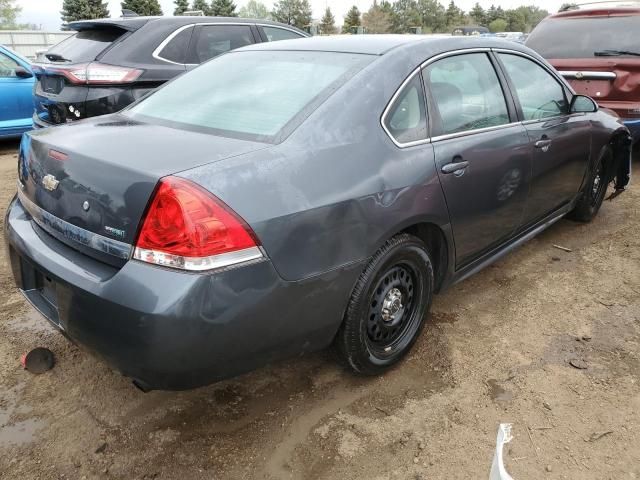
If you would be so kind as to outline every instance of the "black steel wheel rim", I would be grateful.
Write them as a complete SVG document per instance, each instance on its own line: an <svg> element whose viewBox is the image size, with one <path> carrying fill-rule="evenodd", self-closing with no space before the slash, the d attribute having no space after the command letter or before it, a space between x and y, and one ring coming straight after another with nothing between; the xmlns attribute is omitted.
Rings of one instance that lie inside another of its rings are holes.
<svg viewBox="0 0 640 480"><path fill-rule="evenodd" d="M417 315L423 288L420 276L416 268L408 263L399 263L388 268L380 277L370 295L366 329L366 338L370 349L377 357L386 357L394 354L401 347L410 341L420 320Z"/></svg>

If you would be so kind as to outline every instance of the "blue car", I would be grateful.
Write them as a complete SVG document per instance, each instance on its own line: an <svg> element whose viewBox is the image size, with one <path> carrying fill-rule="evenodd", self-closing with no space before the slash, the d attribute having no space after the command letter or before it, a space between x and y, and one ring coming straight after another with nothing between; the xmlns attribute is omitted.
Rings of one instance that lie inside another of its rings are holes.
<svg viewBox="0 0 640 480"><path fill-rule="evenodd" d="M16 53L1 45L0 46L0 138L19 137L23 133L32 129L32 121L33 107L32 92L35 79L28 61Z"/></svg>

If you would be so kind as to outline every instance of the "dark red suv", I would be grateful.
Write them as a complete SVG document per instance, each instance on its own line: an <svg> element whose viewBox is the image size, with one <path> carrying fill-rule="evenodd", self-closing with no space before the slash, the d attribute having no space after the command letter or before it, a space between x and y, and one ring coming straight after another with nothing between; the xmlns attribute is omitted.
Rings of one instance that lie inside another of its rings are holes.
<svg viewBox="0 0 640 480"><path fill-rule="evenodd" d="M526 41L526 45L535 50L549 61L569 82L577 93L590 96L603 108L611 109L621 117L637 142L640 138L640 8L622 7L602 7L606 2L598 6L578 7L549 16L536 27Z"/></svg>

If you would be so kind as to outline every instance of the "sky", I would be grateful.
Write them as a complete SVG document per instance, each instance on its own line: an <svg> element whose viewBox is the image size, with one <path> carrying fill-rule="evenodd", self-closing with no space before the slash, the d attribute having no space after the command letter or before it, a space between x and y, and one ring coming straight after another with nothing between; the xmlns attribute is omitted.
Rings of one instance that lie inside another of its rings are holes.
<svg viewBox="0 0 640 480"><path fill-rule="evenodd" d="M60 12L62 5L62 0L17 0L17 4L22 7L22 12L19 18L19 23L31 23L42 26L46 30L59 30L60 24ZM355 4L362 11L366 11L374 0L310 0L313 10L313 17L319 19L328 5L336 18L336 24L341 24L344 16L349 8ZM479 1L484 8L488 8L493 3L506 9L524 5L535 5L553 12L557 10L564 0L496 0L494 1ZM109 9L112 16L120 16L120 0L108 0ZM174 0L160 0L163 12L170 15L174 9ZM456 0L456 4L465 11L469 11L472 7L476 0ZM247 0L235 0L238 9L245 4ZM270 9L273 4L273 0L262 0ZM449 0L440 0L442 4L447 4Z"/></svg>

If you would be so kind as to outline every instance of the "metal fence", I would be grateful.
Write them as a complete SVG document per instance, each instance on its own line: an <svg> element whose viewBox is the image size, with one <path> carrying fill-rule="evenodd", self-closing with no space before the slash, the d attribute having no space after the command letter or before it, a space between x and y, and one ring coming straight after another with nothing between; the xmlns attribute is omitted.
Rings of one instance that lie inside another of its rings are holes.
<svg viewBox="0 0 640 480"><path fill-rule="evenodd" d="M74 34L76 32L50 32L34 30L0 30L0 43L8 47L18 53L32 60L36 58L38 51L45 50Z"/></svg>

